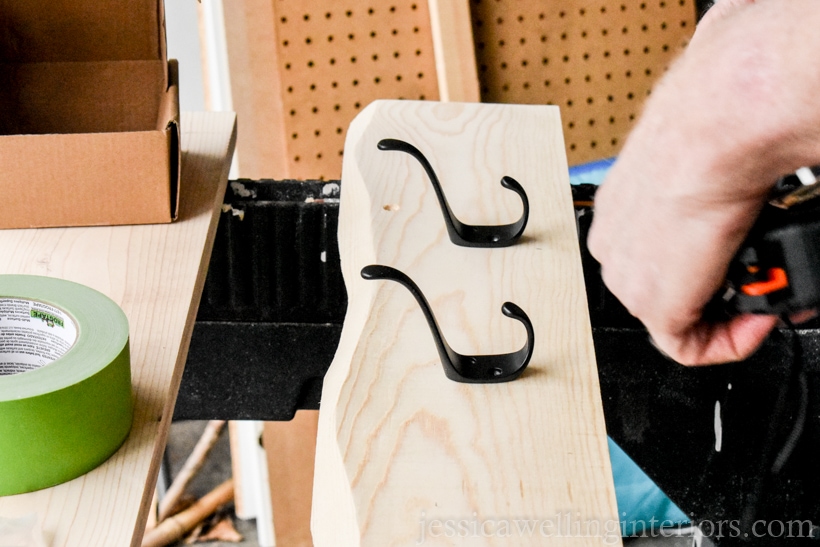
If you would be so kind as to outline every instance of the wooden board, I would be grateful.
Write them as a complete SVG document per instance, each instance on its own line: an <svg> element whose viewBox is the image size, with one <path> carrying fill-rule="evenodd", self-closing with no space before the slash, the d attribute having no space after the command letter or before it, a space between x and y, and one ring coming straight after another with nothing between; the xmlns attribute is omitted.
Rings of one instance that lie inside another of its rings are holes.
<svg viewBox="0 0 820 547"><path fill-rule="evenodd" d="M102 466L68 483L34 493L0 498L0 516L10 518L37 513L51 547L82 546L139 546L153 493L162 452L164 448L212 246L235 139L235 117L232 113L210 114L182 114L182 183L179 222L160 225L0 231L0 272L52 276L78 282L102 292L119 304L129 319L135 414L132 431L122 448Z"/></svg>
<svg viewBox="0 0 820 547"><path fill-rule="evenodd" d="M471 3L473 28L482 100L488 102L531 104L555 104L561 108L570 165L616 155L652 86L692 35L695 27L695 0L567 0L560 2L543 2L532 0L476 0Z"/></svg>
<svg viewBox="0 0 820 547"><path fill-rule="evenodd" d="M358 546L451 545L510 546L619 544L617 513L558 108L554 107L384 101L370 105L351 125L346 142L339 231L342 265L349 301L340 346L324 382L317 447L312 530L317 547ZM535 352L528 370L515 382L493 385L459 384L446 380L429 329L417 304L406 289L390 281L364 281L359 270L373 262L396 267L414 279L430 301L443 332L455 351L466 354L507 353L523 347L525 336L523 325L500 314L505 300L518 303L531 318L535 331ZM376 145L381 138L399 138L417 146L434 165L455 214L466 224L511 223L521 215L521 199L498 184L504 174L516 178L528 192L532 217L521 241L513 247L493 250L457 247L450 243L431 184L416 160L400 152L378 152ZM536 520L536 531L501 537L500 526ZM448 522L457 535L463 521L470 537L446 537ZM582 527L577 535L566 529L566 518Z"/></svg>

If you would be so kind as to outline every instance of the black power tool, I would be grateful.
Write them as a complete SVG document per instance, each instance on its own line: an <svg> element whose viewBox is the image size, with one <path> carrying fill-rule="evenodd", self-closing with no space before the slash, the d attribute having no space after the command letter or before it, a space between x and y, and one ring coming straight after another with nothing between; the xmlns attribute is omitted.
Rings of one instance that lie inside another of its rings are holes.
<svg viewBox="0 0 820 547"><path fill-rule="evenodd" d="M766 204L744 243L729 266L725 289L720 295L724 311L731 315L747 313L779 315L820 308L820 184L815 177L820 168L804 168L794 175L781 179L775 189L774 197Z"/></svg>

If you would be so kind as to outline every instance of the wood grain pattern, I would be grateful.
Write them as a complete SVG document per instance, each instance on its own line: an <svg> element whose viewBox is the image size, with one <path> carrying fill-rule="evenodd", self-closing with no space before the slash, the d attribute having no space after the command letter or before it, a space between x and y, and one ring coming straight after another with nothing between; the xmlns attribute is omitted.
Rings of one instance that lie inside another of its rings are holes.
<svg viewBox="0 0 820 547"><path fill-rule="evenodd" d="M470 102L480 102L480 97L478 79L476 67L472 29L470 23L470 8L468 0L428 0L431 20L431 29L435 55L440 98L443 101Z"/></svg>
<svg viewBox="0 0 820 547"><path fill-rule="evenodd" d="M0 498L0 515L8 518L37 512L51 547L78 546L135 547L140 544L169 427L207 267L235 139L235 116L231 113L182 115L182 189L179 221L173 224L158 225L0 231L0 272L52 276L81 283L102 292L119 304L129 319L135 414L132 430L124 446L99 468L64 485L28 494Z"/></svg>
<svg viewBox="0 0 820 547"><path fill-rule="evenodd" d="M559 116L557 107L382 101L370 105L351 125L346 143L339 237L349 304L339 348L324 383L318 436L312 529L316 546L371 546L438 545L496 546L618 544L617 514ZM397 267L415 280L427 297L452 348L463 354L504 353L520 349L526 337L522 326L499 312L503 301L517 302L529 315L535 328L535 352L528 370L515 382L496 385L457 384L446 379L423 315L408 291L393 282L361 280L360 268L373 262ZM490 250L455 247L448 239L431 184L416 161L404 153L378 151L375 144L382 138L400 138L417 146L434 165L455 214L466 224L500 224L515 221L522 212L519 198L498 184L503 174L516 178L528 192L532 217L521 241L511 248ZM545 531L503 533L500 527L521 519L536 521ZM446 537L446 521L456 528L464 520L469 537ZM557 521L567 516L581 527L577 535Z"/></svg>

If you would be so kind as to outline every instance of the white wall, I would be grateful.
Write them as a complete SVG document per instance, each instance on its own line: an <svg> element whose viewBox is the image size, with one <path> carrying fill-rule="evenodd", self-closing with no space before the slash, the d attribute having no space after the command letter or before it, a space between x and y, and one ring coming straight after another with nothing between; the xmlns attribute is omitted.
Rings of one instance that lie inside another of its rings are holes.
<svg viewBox="0 0 820 547"><path fill-rule="evenodd" d="M166 0L165 4L167 33L168 57L179 60L180 84L180 109L186 111L205 111L205 103L203 82L202 59L200 52L200 43L197 4L197 0Z"/></svg>

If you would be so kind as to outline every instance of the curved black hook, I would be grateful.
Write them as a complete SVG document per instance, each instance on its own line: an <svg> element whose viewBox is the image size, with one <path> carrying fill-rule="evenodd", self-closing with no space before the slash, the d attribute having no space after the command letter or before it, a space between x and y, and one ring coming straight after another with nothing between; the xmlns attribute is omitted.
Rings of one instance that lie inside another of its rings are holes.
<svg viewBox="0 0 820 547"><path fill-rule="evenodd" d="M521 197L523 204L523 215L517 222L504 225L478 226L465 224L457 219L450 208L437 177L431 165L423 154L414 146L406 142L396 139L384 139L378 142L379 150L392 151L400 151L408 153L419 161L430 179L440 204L450 239L454 244L467 247L488 247L492 248L509 246L513 244L521 237L528 221L529 211L529 204L527 196L521 185L513 177L504 176L501 180L502 186L515 192Z"/></svg>
<svg viewBox="0 0 820 547"><path fill-rule="evenodd" d="M386 279L397 282L405 286L415 298L422 309L432 333L447 378L456 382L471 383L500 383L514 380L519 377L527 366L533 354L534 342L534 331L530 320L524 311L514 303L505 302L502 307L502 313L506 316L522 322L527 330L527 342L524 347L515 352L507 354L483 355L468 356L459 354L450 348L443 336L429 304L420 289L407 275L392 267L380 265L370 265L363 268L361 272L362 277L369 280Z"/></svg>

